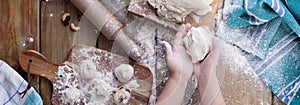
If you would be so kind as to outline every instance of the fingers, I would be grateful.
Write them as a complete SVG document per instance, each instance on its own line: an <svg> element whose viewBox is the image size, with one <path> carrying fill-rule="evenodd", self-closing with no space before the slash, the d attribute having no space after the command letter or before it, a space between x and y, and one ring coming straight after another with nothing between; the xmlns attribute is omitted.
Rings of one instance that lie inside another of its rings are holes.
<svg viewBox="0 0 300 105"><path fill-rule="evenodd" d="M220 54L218 40L215 38L212 39L212 46L213 44L212 49L211 51L207 57L207 59L214 62L218 62L218 59Z"/></svg>
<svg viewBox="0 0 300 105"><path fill-rule="evenodd" d="M178 33L177 31L174 41L173 46L182 46L183 44L183 38L188 34L186 33L190 30L191 26L188 22L187 24L185 24L181 25L178 29Z"/></svg>
<svg viewBox="0 0 300 105"><path fill-rule="evenodd" d="M171 57L173 53L171 45L167 42L165 41L160 42L163 43L164 47L165 47L165 51L166 57L167 58Z"/></svg>

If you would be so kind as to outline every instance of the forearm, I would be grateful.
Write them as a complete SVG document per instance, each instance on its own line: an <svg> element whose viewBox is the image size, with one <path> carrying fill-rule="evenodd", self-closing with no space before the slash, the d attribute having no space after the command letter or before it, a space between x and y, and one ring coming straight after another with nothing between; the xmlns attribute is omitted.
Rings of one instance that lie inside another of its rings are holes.
<svg viewBox="0 0 300 105"><path fill-rule="evenodd" d="M158 98L157 103L156 101L157 105L181 105L183 98L185 94L185 91L188 79L178 78L174 77L170 77L167 81L167 82L162 92Z"/></svg>
<svg viewBox="0 0 300 105"><path fill-rule="evenodd" d="M220 85L219 85L217 77L215 73L211 73L213 74L204 78L200 76L198 76L198 92L201 99L200 104L203 105L225 105L225 103L220 89Z"/></svg>

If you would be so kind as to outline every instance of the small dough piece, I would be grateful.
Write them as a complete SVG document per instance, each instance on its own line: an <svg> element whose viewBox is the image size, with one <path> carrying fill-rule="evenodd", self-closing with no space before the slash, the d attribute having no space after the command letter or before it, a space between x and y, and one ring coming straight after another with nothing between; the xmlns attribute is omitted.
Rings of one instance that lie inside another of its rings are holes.
<svg viewBox="0 0 300 105"><path fill-rule="evenodd" d="M82 61L81 65L80 63L79 72L78 70L79 76L83 79L87 79L87 80L91 79L96 78L98 73L96 67L96 65L90 60L84 60L86 61Z"/></svg>
<svg viewBox="0 0 300 105"><path fill-rule="evenodd" d="M81 90L78 89L74 87L69 87L71 88L66 88L65 90L65 94L63 96L66 102L72 104L76 103L74 102L79 102L79 99L82 93Z"/></svg>
<svg viewBox="0 0 300 105"><path fill-rule="evenodd" d="M189 15L197 15L197 16L204 15L212 10L212 7L209 5L214 1L212 0L148 0L149 4L153 7L157 9L157 14L160 16L172 21L180 23L185 21L186 16Z"/></svg>
<svg viewBox="0 0 300 105"><path fill-rule="evenodd" d="M206 28L200 27L198 28L192 27L185 37L183 39L184 44L187 49L187 53L191 56L193 64L194 63L195 63L204 59L204 58L208 53L212 44L211 38L212 36L211 32Z"/></svg>
<svg viewBox="0 0 300 105"><path fill-rule="evenodd" d="M110 95L111 90L109 89L113 89L113 88L110 83L104 80L102 79L104 78L95 78L91 80L90 85L91 86L93 86L88 88L91 88L90 93L92 93L94 94L91 94L91 98L93 101L97 100L98 102L105 103L111 98Z"/></svg>
<svg viewBox="0 0 300 105"><path fill-rule="evenodd" d="M129 81L128 83L124 84L124 87L132 89L137 89L139 86L140 88L140 86L137 81L136 79Z"/></svg>
<svg viewBox="0 0 300 105"><path fill-rule="evenodd" d="M126 89L121 87L120 89L116 91L117 92L113 95L114 97L114 103L116 103L118 105L126 105L131 97L131 94Z"/></svg>
<svg viewBox="0 0 300 105"><path fill-rule="evenodd" d="M115 69L114 73L117 78L120 82L125 83L129 82L129 80L133 77L134 73L134 70L132 66L127 64L122 64L120 65Z"/></svg>

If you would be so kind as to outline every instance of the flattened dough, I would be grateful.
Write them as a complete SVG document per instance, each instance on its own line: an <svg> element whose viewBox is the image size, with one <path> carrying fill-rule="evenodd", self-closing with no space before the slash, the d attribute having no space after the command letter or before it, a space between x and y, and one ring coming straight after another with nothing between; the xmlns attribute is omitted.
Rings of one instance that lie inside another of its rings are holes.
<svg viewBox="0 0 300 105"><path fill-rule="evenodd" d="M115 72L114 70L115 75L120 82L125 83L129 82L129 80L133 77L134 73L134 70L132 66L127 64L122 64L118 66L115 70Z"/></svg>
<svg viewBox="0 0 300 105"><path fill-rule="evenodd" d="M204 15L212 10L212 7L209 5L214 1L212 0L148 0L149 4L153 7L157 9L157 14L160 16L172 21L180 23L184 21L187 15L193 15L192 17L203 15Z"/></svg>
<svg viewBox="0 0 300 105"><path fill-rule="evenodd" d="M212 34L207 28L200 27L198 28L192 27L190 31L187 33L187 37L186 35L183 40L184 44L187 49L187 53L191 56L193 64L194 63L195 63L204 59L204 58L208 53L212 45L212 40L211 42Z"/></svg>

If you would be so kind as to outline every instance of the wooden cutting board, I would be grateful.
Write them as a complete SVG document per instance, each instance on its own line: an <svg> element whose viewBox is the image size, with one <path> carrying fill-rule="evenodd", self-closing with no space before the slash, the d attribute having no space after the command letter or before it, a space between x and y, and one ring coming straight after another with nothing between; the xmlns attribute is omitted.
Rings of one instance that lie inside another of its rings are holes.
<svg viewBox="0 0 300 105"><path fill-rule="evenodd" d="M57 82L55 77L59 67L68 66L72 67L73 66L80 66L81 61L89 59L91 59L96 65L97 63L96 67L99 72L102 70L111 71L119 65L125 63L130 64L134 69L134 75L136 78L140 87L137 89L132 90L130 93L132 97L129 101L130 104L144 104L148 103L148 101L151 91L152 84L153 80L152 75L148 67L145 66L136 62L132 62L127 59L124 57L114 54L110 52L99 49L98 49L84 45L75 45L71 52L70 53L66 63L58 65L53 63L48 60L41 54L35 51L31 50L24 51L20 56L19 61L20 64L24 71L28 72L27 68L30 61L30 68L29 73L45 77L51 81L53 83ZM53 99L52 103L55 104L59 104L58 98L59 99L62 97L53 97ZM52 93L55 94L55 91Z"/></svg>

